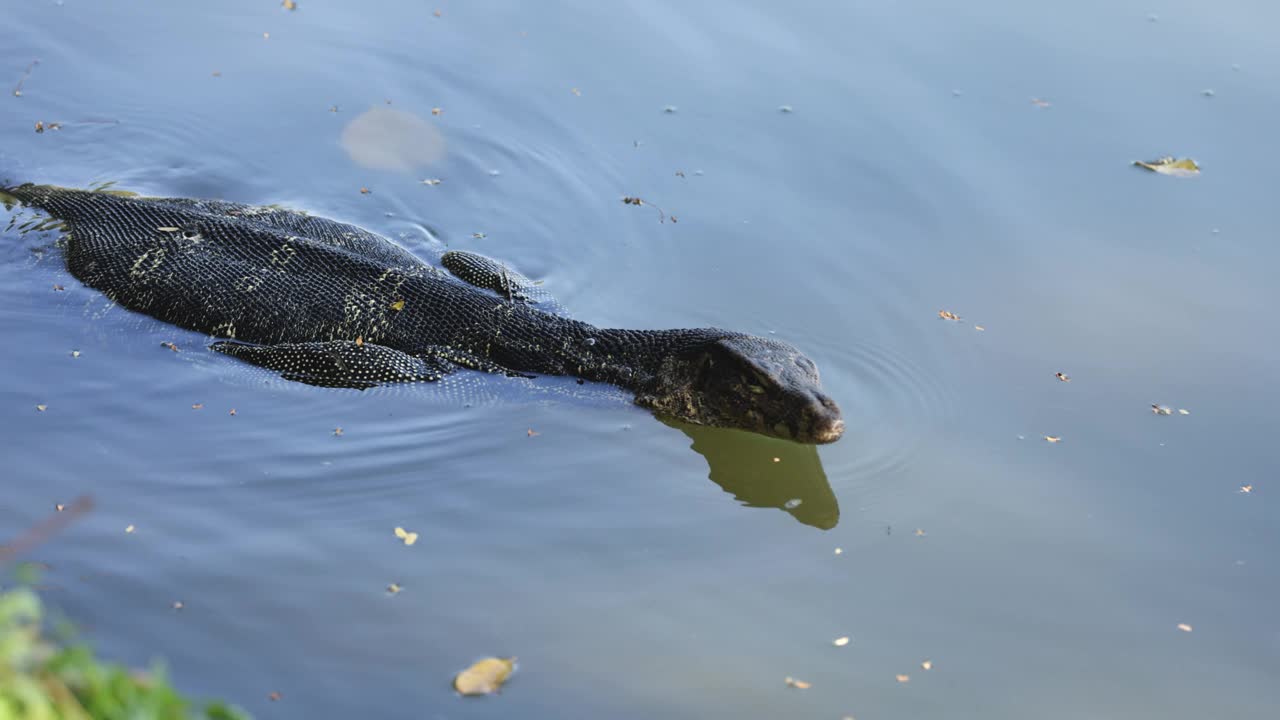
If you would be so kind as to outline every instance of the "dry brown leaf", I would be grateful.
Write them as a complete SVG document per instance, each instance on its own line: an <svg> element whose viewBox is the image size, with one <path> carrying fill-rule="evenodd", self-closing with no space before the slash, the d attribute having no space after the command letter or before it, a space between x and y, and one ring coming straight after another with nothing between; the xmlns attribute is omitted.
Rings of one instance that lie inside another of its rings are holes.
<svg viewBox="0 0 1280 720"><path fill-rule="evenodd" d="M454 689L464 695L484 695L498 692L514 670L516 658L501 658L492 657L482 659L459 673L454 680Z"/></svg>

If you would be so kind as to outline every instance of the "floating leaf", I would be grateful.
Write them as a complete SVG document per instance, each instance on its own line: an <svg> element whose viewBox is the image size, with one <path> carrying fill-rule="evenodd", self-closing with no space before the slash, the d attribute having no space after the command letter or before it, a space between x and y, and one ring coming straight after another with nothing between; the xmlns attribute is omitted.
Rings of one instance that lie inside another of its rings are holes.
<svg viewBox="0 0 1280 720"><path fill-rule="evenodd" d="M803 690L811 688L811 683L790 677L786 677L784 681L787 686Z"/></svg>
<svg viewBox="0 0 1280 720"><path fill-rule="evenodd" d="M396 537L402 540L405 545L410 546L414 545L418 538L418 533L414 532L410 532L401 527L396 527L394 530Z"/></svg>
<svg viewBox="0 0 1280 720"><path fill-rule="evenodd" d="M1198 175L1200 171L1198 164L1190 158L1176 159L1171 156L1166 156L1150 162L1134 161L1133 165L1161 174L1179 177L1190 177Z"/></svg>
<svg viewBox="0 0 1280 720"><path fill-rule="evenodd" d="M402 311L406 305L405 300L401 299L394 302L390 305L390 309L397 311Z"/></svg>
<svg viewBox="0 0 1280 720"><path fill-rule="evenodd" d="M454 689L464 695L485 695L498 692L514 670L516 658L501 658L491 657L480 660L459 673L454 680Z"/></svg>

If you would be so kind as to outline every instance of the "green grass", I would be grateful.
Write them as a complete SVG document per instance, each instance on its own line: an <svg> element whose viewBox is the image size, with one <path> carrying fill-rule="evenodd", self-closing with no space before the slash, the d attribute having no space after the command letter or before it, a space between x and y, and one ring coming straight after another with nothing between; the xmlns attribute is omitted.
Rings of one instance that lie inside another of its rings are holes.
<svg viewBox="0 0 1280 720"><path fill-rule="evenodd" d="M248 720L248 714L222 703L199 704L184 698L169 683L161 666L143 672L99 660L84 644L53 641L46 633L44 610L36 594L24 587L0 592L0 720L174 720L191 718L209 720Z"/></svg>

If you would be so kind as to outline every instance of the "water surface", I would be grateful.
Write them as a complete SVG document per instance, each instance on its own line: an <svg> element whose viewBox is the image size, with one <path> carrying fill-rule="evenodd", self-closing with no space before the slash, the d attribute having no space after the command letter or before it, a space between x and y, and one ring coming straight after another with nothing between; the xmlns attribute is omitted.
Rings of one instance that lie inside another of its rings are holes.
<svg viewBox="0 0 1280 720"><path fill-rule="evenodd" d="M82 493L98 508L31 558L48 563L49 596L108 656L139 665L163 656L184 690L235 700L261 717L590 718L1271 718L1280 713L1280 567L1274 499L1275 365L1274 121L1280 111L1279 10L1261 2L872 2L303 2L291 13L272 2L8 2L0 42L0 178L83 186L109 181L141 193L283 204L377 229L427 257L451 246L495 255L543 283L575 316L601 326L731 328L791 341L815 359L849 426L842 441L816 450L743 434L666 425L614 395L491 389L481 398L425 388L357 392L290 385L202 349L208 339L115 309L62 270L53 234L5 232L0 247L0 428L6 463L0 530L8 538ZM351 121L373 108L411 114L434 132L401 168L358 165L341 139ZM521 669L501 697L470 702L450 692L451 674L483 654L518 655ZM1205 172L1190 181L1150 175L1127 164L1167 153L1196 157ZM412 548L394 538L397 525L421 534Z"/></svg>

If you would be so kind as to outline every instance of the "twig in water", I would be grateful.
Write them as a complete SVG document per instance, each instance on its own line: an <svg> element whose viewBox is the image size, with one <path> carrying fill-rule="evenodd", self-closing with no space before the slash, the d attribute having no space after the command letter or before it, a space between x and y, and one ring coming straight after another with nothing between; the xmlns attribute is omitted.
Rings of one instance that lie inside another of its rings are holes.
<svg viewBox="0 0 1280 720"><path fill-rule="evenodd" d="M63 508L57 513L46 518L30 528L9 544L0 546L0 567L4 566L13 558L28 551L62 530L81 515L91 510L94 502L90 496L85 495L78 498L71 504Z"/></svg>
<svg viewBox="0 0 1280 720"><path fill-rule="evenodd" d="M40 59L34 59L27 66L22 76L13 90L13 95L16 97L22 97L22 92L24 83L30 76L36 66L40 63Z"/></svg>

